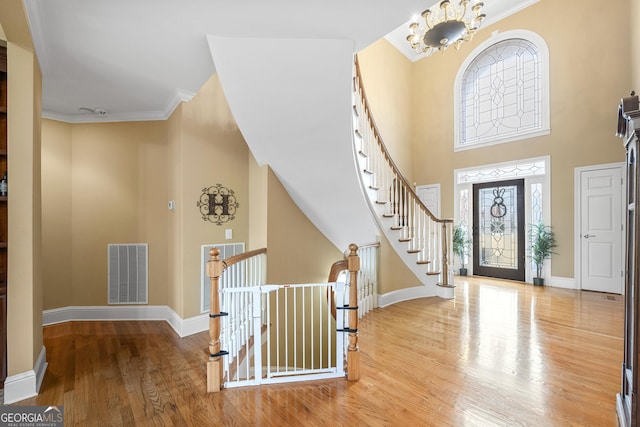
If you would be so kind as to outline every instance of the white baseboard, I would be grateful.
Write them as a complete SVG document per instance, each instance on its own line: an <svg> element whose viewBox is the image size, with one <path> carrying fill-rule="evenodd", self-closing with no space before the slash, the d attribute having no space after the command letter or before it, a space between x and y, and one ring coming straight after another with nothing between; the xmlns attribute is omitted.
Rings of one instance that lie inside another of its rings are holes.
<svg viewBox="0 0 640 427"><path fill-rule="evenodd" d="M181 337L183 337L204 331L208 329L208 316L205 314L192 317L187 319L183 319L168 306L71 306L48 310L43 311L43 326L59 323L73 321L128 320L162 320L167 321L177 334Z"/></svg>
<svg viewBox="0 0 640 427"><path fill-rule="evenodd" d="M553 287L569 289L579 289L574 278L566 278L562 277L552 276L551 279L549 286Z"/></svg>
<svg viewBox="0 0 640 427"><path fill-rule="evenodd" d="M4 404L11 404L37 395L48 365L46 361L46 350L43 345L33 370L10 376L5 379L4 388Z"/></svg>
<svg viewBox="0 0 640 427"><path fill-rule="evenodd" d="M398 290L383 294L378 296L378 307L385 307L400 302L420 298L433 297L437 294L434 286L417 286L414 287Z"/></svg>
<svg viewBox="0 0 640 427"><path fill-rule="evenodd" d="M166 320L180 337L184 337L208 330L209 326L209 319L208 314L203 314L186 319L180 318L171 308L167 307L167 309L170 313Z"/></svg>

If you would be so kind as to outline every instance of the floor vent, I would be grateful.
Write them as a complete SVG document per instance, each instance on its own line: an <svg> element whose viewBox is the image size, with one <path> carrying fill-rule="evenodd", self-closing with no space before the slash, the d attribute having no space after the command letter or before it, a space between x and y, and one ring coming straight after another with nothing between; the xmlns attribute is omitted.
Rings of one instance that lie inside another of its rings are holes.
<svg viewBox="0 0 640 427"><path fill-rule="evenodd" d="M202 313L208 312L210 305L210 283L207 275L206 268L207 261L210 259L209 251L214 248L218 248L220 250L219 259L225 259L244 252L245 251L245 247L244 243L232 243L228 244L217 244L201 245L201 307Z"/></svg>
<svg viewBox="0 0 640 427"><path fill-rule="evenodd" d="M108 304L148 304L148 244L108 244L108 291L109 295Z"/></svg>

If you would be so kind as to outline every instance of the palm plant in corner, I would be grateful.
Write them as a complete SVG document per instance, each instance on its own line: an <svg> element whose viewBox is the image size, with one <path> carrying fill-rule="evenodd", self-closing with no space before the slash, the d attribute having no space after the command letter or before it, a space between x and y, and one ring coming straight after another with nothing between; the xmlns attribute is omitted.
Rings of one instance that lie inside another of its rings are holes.
<svg viewBox="0 0 640 427"><path fill-rule="evenodd" d="M470 246L473 240L467 236L467 228L465 224L460 223L455 226L453 230L452 243L452 249L454 253L460 260L461 266L459 272L460 276L467 276L467 270L465 266L465 259L469 252Z"/></svg>
<svg viewBox="0 0 640 427"><path fill-rule="evenodd" d="M530 230L531 257L536 267L536 277L533 278L533 284L536 286L544 286L544 279L542 276L542 270L544 265L544 261L550 258L552 254L554 254L553 250L557 245L555 239L554 233L549 226L545 226L541 221L539 223L531 225Z"/></svg>

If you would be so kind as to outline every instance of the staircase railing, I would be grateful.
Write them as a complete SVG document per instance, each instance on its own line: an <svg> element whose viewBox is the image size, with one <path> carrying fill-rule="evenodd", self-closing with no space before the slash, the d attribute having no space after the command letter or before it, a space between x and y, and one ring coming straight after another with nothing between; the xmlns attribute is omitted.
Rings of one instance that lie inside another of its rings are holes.
<svg viewBox="0 0 640 427"><path fill-rule="evenodd" d="M347 375L348 380L357 380L359 376L359 362L357 327L357 312L349 306L349 301L357 301L359 259L356 245L350 245L350 253L347 259L349 272L349 292L345 294L345 282L271 285L266 285L266 248L220 260L218 248L211 249L207 269L211 288L209 342L210 357L207 366L207 392L217 392L223 387L233 387L270 383L332 378ZM331 304L327 303L326 294L334 295L339 315L335 317L331 315ZM346 355L346 370L343 364Z"/></svg>
<svg viewBox="0 0 640 427"><path fill-rule="evenodd" d="M260 310L249 293L232 291L244 287L258 287L266 283L266 248L256 250L236 255L224 260L219 259L220 250L216 248L210 250L210 258L207 264L207 274L210 280L209 348L210 356L207 366L207 390L211 392L220 390L223 379L240 370L240 364L246 355L249 342L254 335L256 309ZM225 343L226 350L222 350L221 342ZM228 290L223 295L221 290ZM261 310L256 315L261 316ZM257 330L261 330L260 323Z"/></svg>
<svg viewBox="0 0 640 427"><path fill-rule="evenodd" d="M359 246L357 252L360 259L360 268L358 272L358 317L361 318L367 313L373 309L378 307L378 284L379 254L380 242L375 242ZM340 281L348 270L348 258L349 252L346 250L344 259L337 261L332 265L329 276L328 282ZM335 305L332 309L332 313L335 318Z"/></svg>
<svg viewBox="0 0 640 427"><path fill-rule="evenodd" d="M416 194L412 186L402 174L389 153L374 120L362 81L360 68L356 55L354 85L355 113L357 118L356 135L359 142L358 153L365 165L363 173L370 176L369 189L376 192L374 203L386 206L383 217L392 219L391 229L400 231L400 241L408 243L408 252L417 254L417 264L427 264L427 275L441 275L440 286L450 287L449 262L452 258L452 251L451 247L453 223L453 219L440 219L433 215Z"/></svg>

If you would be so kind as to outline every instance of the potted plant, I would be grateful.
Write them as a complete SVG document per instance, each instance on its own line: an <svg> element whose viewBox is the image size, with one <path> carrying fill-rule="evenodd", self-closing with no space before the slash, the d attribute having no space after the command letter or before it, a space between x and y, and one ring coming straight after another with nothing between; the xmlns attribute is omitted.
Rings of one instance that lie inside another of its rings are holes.
<svg viewBox="0 0 640 427"><path fill-rule="evenodd" d="M531 257L536 267L536 276L533 280L533 284L537 286L544 286L544 279L542 276L542 271L545 260L550 258L553 253L553 249L557 246L553 232L549 226L545 226L542 222L536 224L532 224L530 229L531 245Z"/></svg>
<svg viewBox="0 0 640 427"><path fill-rule="evenodd" d="M468 237L467 232L467 226L460 223L454 227L453 231L452 244L452 248L453 252L457 255L460 260L461 267L460 268L459 273L462 277L467 275L467 270L465 266L465 257L468 255L472 239Z"/></svg>

